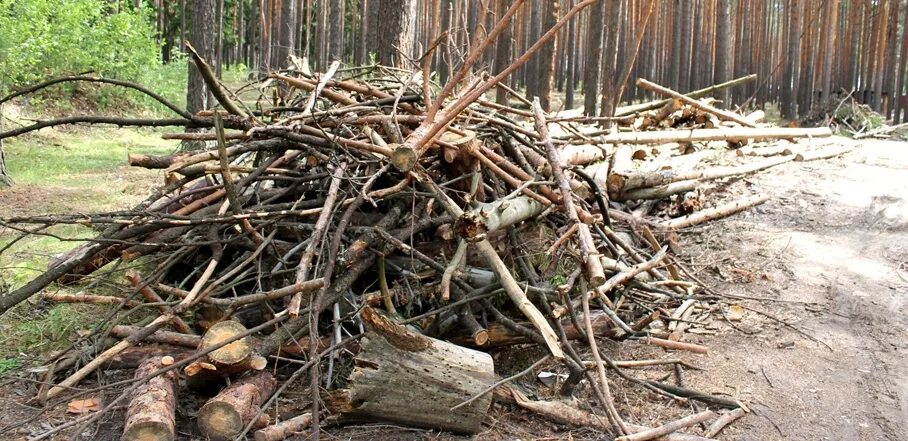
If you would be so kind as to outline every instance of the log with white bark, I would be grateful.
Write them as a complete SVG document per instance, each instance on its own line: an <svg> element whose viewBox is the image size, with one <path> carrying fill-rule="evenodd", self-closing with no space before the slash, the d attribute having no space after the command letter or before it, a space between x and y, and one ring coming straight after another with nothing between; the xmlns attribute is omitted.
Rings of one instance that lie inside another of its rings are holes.
<svg viewBox="0 0 908 441"><path fill-rule="evenodd" d="M330 410L340 414L341 421L369 421L388 422L410 426L471 434L479 431L491 403L492 395L486 395L465 406L450 410L455 406L485 390L496 381L492 357L487 354L421 335L393 322L370 308L365 308L362 313L363 320L370 326L361 344L362 349L354 359L355 368L349 379L348 388L335 391L325 398Z"/></svg>
<svg viewBox="0 0 908 441"><path fill-rule="evenodd" d="M720 167L680 171L668 170L645 172L634 171L630 172L617 170L610 173L607 182L608 193L617 199L622 194L631 190L665 185L675 182L695 179L706 180L717 179L751 173L794 160L794 155L775 157L736 166Z"/></svg>
<svg viewBox="0 0 908 441"><path fill-rule="evenodd" d="M236 380L214 397L208 400L198 412L198 426L204 436L213 441L225 441L234 439L257 414L260 406L274 391L277 382L270 372L264 371L244 376ZM267 415L262 415L253 427L261 428L268 425L269 419Z"/></svg>
<svg viewBox="0 0 908 441"><path fill-rule="evenodd" d="M127 408L124 430L121 441L171 441L175 439L175 419L177 376L176 370L172 370L151 379L137 389ZM144 361L135 372L135 379L143 378L165 366L167 358L161 357L153 357Z"/></svg>
<svg viewBox="0 0 908 441"><path fill-rule="evenodd" d="M640 132L622 132L600 136L596 140L601 143L612 144L660 144L674 142L736 141L805 138L819 138L832 136L832 132L828 127L806 128L793 128L781 127L751 128L745 127L735 128L722 127L711 129L686 129Z"/></svg>
<svg viewBox="0 0 908 441"><path fill-rule="evenodd" d="M834 157L850 152L854 147L847 145L834 145L827 147L814 150L802 151L795 156L795 161L799 162L833 158Z"/></svg>
<svg viewBox="0 0 908 441"><path fill-rule="evenodd" d="M661 227L665 229L678 229L693 226L717 219L723 218L750 208L768 201L768 196L764 195L756 195L717 206L711 209L702 210L686 216L661 222Z"/></svg>

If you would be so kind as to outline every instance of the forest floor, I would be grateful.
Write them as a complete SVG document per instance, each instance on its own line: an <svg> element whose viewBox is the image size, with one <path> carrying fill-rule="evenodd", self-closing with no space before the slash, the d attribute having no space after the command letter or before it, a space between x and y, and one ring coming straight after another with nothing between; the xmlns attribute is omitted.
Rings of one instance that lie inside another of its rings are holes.
<svg viewBox="0 0 908 441"><path fill-rule="evenodd" d="M693 261L697 276L719 293L762 299L737 301L745 310L743 320L732 326L718 318L700 334L688 333L684 340L709 346L710 355L673 354L703 369L685 372L686 387L739 399L753 411L725 430L719 440L908 440L908 144L867 140L851 153L832 160L786 164L733 183L726 192L765 192L771 196L766 204L739 215L688 231L682 237L682 259ZM85 133L85 151L105 151L96 167L56 170L79 159L61 160L39 176L27 177L35 157L75 148L70 145L54 145L54 137L42 135L7 144L8 159L19 186L0 190L0 216L123 208L139 200L161 178L152 172L127 168L123 149L162 154L161 144L148 132L93 130ZM34 355L60 346L53 343L90 322L91 312L67 310L53 318L53 309L40 308L38 312L14 312L0 320L0 373L15 374L40 357ZM14 425L0 439L20 439L71 418L60 407L44 411L26 404L35 387L0 379L0 426ZM595 432L555 425L505 405L495 405L478 439L595 439ZM653 426L693 411L634 387L615 382L615 395L628 420ZM327 430L327 439L450 439L456 437L384 425ZM635 343L605 343L615 359L667 357L663 351ZM69 245L37 243L21 250L28 266L40 268L43 257ZM495 360L502 372L518 371L534 361L536 354L522 354L528 361L498 353ZM116 415L85 439L118 439L123 417ZM664 370L631 372L641 377L658 378ZM1 262L0 275L9 276L9 262ZM288 391L282 403L305 394ZM521 383L546 389L530 377ZM122 146L98 150L107 141Z"/></svg>

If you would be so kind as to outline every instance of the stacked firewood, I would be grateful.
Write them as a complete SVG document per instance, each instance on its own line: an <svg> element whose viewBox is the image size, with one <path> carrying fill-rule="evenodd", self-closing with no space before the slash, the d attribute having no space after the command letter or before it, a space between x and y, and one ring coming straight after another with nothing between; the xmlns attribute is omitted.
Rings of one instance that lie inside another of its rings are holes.
<svg viewBox="0 0 908 441"><path fill-rule="evenodd" d="M188 117L190 126L212 129L164 136L209 144L207 149L161 157L129 156L130 165L163 170L164 184L134 209L112 213L35 216L2 219L3 226L34 235L58 224L90 225L100 230L98 236L55 260L45 273L2 298L4 310L53 284L77 285L90 276L123 280L122 295L44 293L47 301L116 304L102 326L51 358L43 374L39 401L55 403L97 372L135 368L134 379L105 385L122 389L98 411L39 435L44 439L70 427L95 421L106 411L127 406L123 439L175 439L176 397L193 392L212 397L193 413L200 434L208 439L239 439L255 429L256 440L278 440L324 422L379 421L465 433L478 432L494 396L563 423L590 425L629 440L651 439L713 418L709 411L653 429L625 423L608 390L608 370L633 381L623 368L655 364L684 365L679 359L614 362L596 341L605 338L702 353L708 348L684 341L686 330L722 310L721 298L705 292L667 248L677 230L729 215L767 200L758 195L730 201L690 200L702 185L797 159L812 159L842 153L834 149L803 150L745 145L763 140L829 136L829 130L758 127L759 115L742 116L642 80L638 84L671 99L611 120L543 112L537 102L525 102L530 111L488 102L481 97L501 79L469 75L469 63L438 94L421 74L381 68L338 74L336 63L324 74L275 73L258 85L268 102L247 103L220 85L196 56L221 109ZM569 397L586 379L605 417L555 401L535 401L498 380L489 350L516 345L541 345L549 355L530 367L559 362L568 374L558 386ZM657 381L636 380L642 389L729 409L704 436L712 436L742 411L742 403ZM313 398L304 414L279 421L272 405L287 387L309 387ZM671 435L679 439L704 439L693 435Z"/></svg>

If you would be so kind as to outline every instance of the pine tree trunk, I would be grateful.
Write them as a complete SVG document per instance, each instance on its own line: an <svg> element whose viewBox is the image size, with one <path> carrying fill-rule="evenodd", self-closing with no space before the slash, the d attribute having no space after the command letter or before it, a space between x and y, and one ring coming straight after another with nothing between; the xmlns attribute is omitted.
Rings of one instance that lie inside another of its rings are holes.
<svg viewBox="0 0 908 441"><path fill-rule="evenodd" d="M495 73L503 71L512 61L512 39L511 26L508 26L500 35L496 42L496 48L494 64ZM499 87L496 90L496 103L500 104L507 105L508 101L508 95L505 89ZM501 18L507 10L511 1L508 0L498 0L497 7L496 16Z"/></svg>
<svg viewBox="0 0 908 441"><path fill-rule="evenodd" d="M585 65L583 81L584 105L584 114L588 116L595 116L597 108L597 99L599 88L601 67L602 65L602 44L604 13L604 1L598 1L591 8L589 24L587 28L587 32L588 56L585 61Z"/></svg>
<svg viewBox="0 0 908 441"><path fill-rule="evenodd" d="M214 0L188 0L189 4L188 15L193 19L189 31L189 40L200 56L208 61L212 61L214 12ZM187 89L187 110L193 114L208 108L207 103L208 92L203 79L198 69L190 62Z"/></svg>
<svg viewBox="0 0 908 441"><path fill-rule="evenodd" d="M545 45L541 49L538 55L539 71L536 86L542 109L547 112L551 110L552 97L552 93L555 71L555 59L557 52L558 38L556 33L556 37L552 39ZM557 22L558 8L559 10L558 0L546 0L544 6L542 21L542 28L546 30L551 29Z"/></svg>
<svg viewBox="0 0 908 441"><path fill-rule="evenodd" d="M332 62L336 60L344 61L344 2L330 2L329 9L329 31L330 35L329 40L328 63Z"/></svg>
<svg viewBox="0 0 908 441"><path fill-rule="evenodd" d="M6 168L4 151L3 146L3 141L4 140L0 139L0 187L11 186L12 184L12 180L10 177ZM0 131L2 131L2 125L0 125Z"/></svg>
<svg viewBox="0 0 908 441"><path fill-rule="evenodd" d="M784 83L782 86L782 117L788 119L795 119L797 116L797 101L799 81L798 82L800 56L799 52L801 28L800 27L800 9L796 1L790 0L788 2L789 11L787 11L790 20L789 27L789 35L787 61L783 78Z"/></svg>
<svg viewBox="0 0 908 441"><path fill-rule="evenodd" d="M576 68L576 57L580 44L577 29L577 19L570 21L568 25L567 37L563 43L566 58L565 99L564 109L569 110L574 108L574 92ZM568 0L567 9L570 10L574 5L573 0ZM575 44L569 44L569 42L575 42Z"/></svg>
<svg viewBox="0 0 908 441"><path fill-rule="evenodd" d="M283 0L280 5L280 17L278 29L278 41L276 51L277 55L273 65L277 69L287 65L290 54L291 55L296 44L296 34L297 30L296 21L296 0Z"/></svg>
<svg viewBox="0 0 908 441"><path fill-rule="evenodd" d="M395 67L408 68L408 59L413 55L415 43L416 0L383 0L377 6L377 19L381 26L376 30L377 38L375 45L379 63Z"/></svg>

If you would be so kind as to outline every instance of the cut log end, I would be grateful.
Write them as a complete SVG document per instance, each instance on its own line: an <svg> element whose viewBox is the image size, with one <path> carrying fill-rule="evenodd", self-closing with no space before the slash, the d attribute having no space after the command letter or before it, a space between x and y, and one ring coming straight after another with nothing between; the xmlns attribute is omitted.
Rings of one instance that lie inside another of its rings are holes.
<svg viewBox="0 0 908 441"><path fill-rule="evenodd" d="M242 417L233 406L227 403L214 401L207 403L199 410L198 419L201 432L212 440L230 440L244 429Z"/></svg>
<svg viewBox="0 0 908 441"><path fill-rule="evenodd" d="M417 157L416 153L412 148L401 146L399 146L393 150L390 158L392 163L399 171L406 172L411 170L416 165Z"/></svg>
<svg viewBox="0 0 908 441"><path fill-rule="evenodd" d="M252 348L247 338L242 338L226 345L212 352L208 355L210 360L225 365L233 365L242 362L252 355ZM200 345L200 350L217 345L238 335L246 332L246 328L238 322L232 321L223 321L212 326L205 334Z"/></svg>
<svg viewBox="0 0 908 441"><path fill-rule="evenodd" d="M175 439L170 427L166 424L161 422L146 421L132 425L126 430L121 438L121 441L171 441Z"/></svg>

